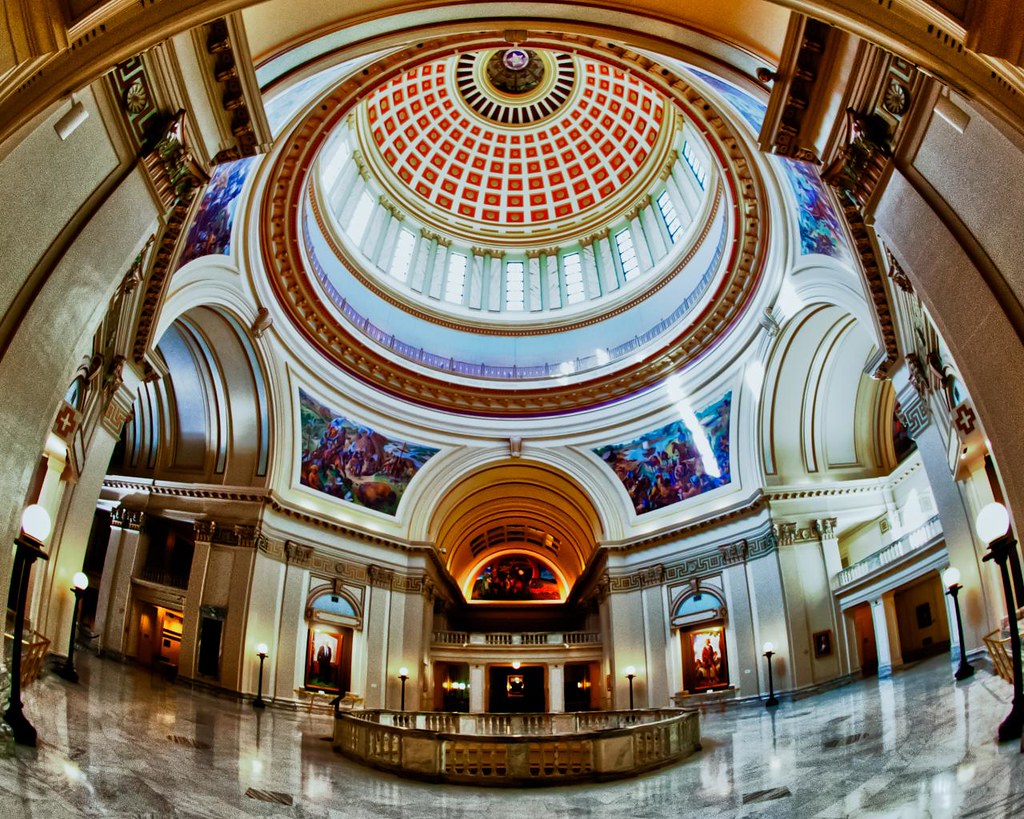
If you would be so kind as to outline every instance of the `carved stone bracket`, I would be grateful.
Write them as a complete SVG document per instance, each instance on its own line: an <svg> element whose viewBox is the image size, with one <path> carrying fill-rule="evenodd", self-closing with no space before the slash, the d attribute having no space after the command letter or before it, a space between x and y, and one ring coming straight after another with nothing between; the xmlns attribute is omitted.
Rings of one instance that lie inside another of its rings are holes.
<svg viewBox="0 0 1024 819"><path fill-rule="evenodd" d="M111 526L134 531L140 531L145 521L145 513L140 510L127 509L122 505L113 509L111 515Z"/></svg>
<svg viewBox="0 0 1024 819"><path fill-rule="evenodd" d="M391 570L386 569L375 565L370 565L367 570L371 585L378 588L391 589L395 573Z"/></svg>

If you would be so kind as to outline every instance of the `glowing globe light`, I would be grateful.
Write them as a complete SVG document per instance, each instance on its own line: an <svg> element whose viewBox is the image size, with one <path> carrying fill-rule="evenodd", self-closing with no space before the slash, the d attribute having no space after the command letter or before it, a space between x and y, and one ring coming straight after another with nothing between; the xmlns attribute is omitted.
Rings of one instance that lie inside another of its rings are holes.
<svg viewBox="0 0 1024 819"><path fill-rule="evenodd" d="M943 584L948 588L959 585L961 577L960 571L956 567L950 566L942 574Z"/></svg>
<svg viewBox="0 0 1024 819"><path fill-rule="evenodd" d="M260 643L256 645L256 653L261 656L266 656L268 653L268 647L266 643Z"/></svg>
<svg viewBox="0 0 1024 819"><path fill-rule="evenodd" d="M25 509L22 515L21 526L23 533L36 541L41 542L49 535L52 526L49 514L41 504L32 504Z"/></svg>
<svg viewBox="0 0 1024 819"><path fill-rule="evenodd" d="M1009 515L1007 509L1001 503L993 502L982 508L976 517L975 529L980 539L986 543L990 543L1005 534L1009 527Z"/></svg>
<svg viewBox="0 0 1024 819"><path fill-rule="evenodd" d="M84 590L88 588L89 584L88 578L86 574L82 572L77 572L73 578L73 587L79 590Z"/></svg>
<svg viewBox="0 0 1024 819"><path fill-rule="evenodd" d="M770 641L764 643L763 649L764 653L774 653L775 647L774 649L774 644Z"/></svg>

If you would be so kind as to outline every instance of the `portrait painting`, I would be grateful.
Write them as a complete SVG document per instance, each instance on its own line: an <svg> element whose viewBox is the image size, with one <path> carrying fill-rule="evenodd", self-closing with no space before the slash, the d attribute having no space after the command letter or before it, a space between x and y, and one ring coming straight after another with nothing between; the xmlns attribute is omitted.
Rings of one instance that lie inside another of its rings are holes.
<svg viewBox="0 0 1024 819"><path fill-rule="evenodd" d="M338 667L341 654L341 635L310 628L306 659L305 687L331 691L339 691Z"/></svg>
<svg viewBox="0 0 1024 819"><path fill-rule="evenodd" d="M730 483L729 426L732 392L694 415L697 422L692 430L682 419L653 430L629 442L604 446L594 451L614 472L625 488L638 515L678 503Z"/></svg>
<svg viewBox="0 0 1024 819"><path fill-rule="evenodd" d="M729 686L729 681L724 629L720 626L712 626L684 633L684 683L687 691L696 692Z"/></svg>
<svg viewBox="0 0 1024 819"><path fill-rule="evenodd" d="M403 493L420 469L439 449L385 436L321 404L300 388L301 445L300 484L340 499L390 515L395 515Z"/></svg>
<svg viewBox="0 0 1024 819"><path fill-rule="evenodd" d="M813 634L813 641L815 657L822 657L832 655L832 634L831 630L818 632Z"/></svg>

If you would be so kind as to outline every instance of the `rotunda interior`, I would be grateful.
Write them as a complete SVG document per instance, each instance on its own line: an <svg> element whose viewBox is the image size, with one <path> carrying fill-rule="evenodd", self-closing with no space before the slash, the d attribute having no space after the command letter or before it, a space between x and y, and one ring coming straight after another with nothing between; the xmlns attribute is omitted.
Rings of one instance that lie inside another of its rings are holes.
<svg viewBox="0 0 1024 819"><path fill-rule="evenodd" d="M743 0L725 3L493 4L258 2L46 2L10 14L0 49L0 170L8 217L0 232L7 267L0 293L0 482L5 530L14 544L23 507L38 502L54 521L44 560L24 571L16 549L0 561L0 583L38 661L77 644L205 691L313 711L320 694L366 709L485 713L728 707L818 694L866 676L884 679L931 656L1002 662L1010 601L973 519L990 502L1005 503L1013 525L1024 498L1018 394L1024 387L1024 318L1016 219L1024 193L1024 22L975 3ZM940 573L958 569L959 603Z"/></svg>

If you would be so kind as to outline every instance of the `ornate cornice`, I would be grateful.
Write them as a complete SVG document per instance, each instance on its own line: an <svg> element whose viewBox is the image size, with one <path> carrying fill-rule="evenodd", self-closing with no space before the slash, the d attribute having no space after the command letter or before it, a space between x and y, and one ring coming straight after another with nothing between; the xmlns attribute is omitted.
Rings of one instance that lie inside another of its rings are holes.
<svg viewBox="0 0 1024 819"><path fill-rule="evenodd" d="M616 543L608 541L599 544L602 549L619 553L635 553L719 527L725 523L753 515L766 507L766 496L759 490L747 499L725 511L701 520L683 523L649 536Z"/></svg>
<svg viewBox="0 0 1024 819"><path fill-rule="evenodd" d="M675 561L646 566L626 574L618 575L607 573L607 592L603 592L599 583L599 594L628 592L675 583L680 581L719 573L730 566L748 562L768 555L777 550L775 534L769 527L760 534L706 547Z"/></svg>
<svg viewBox="0 0 1024 819"><path fill-rule="evenodd" d="M637 54L618 48L606 49L593 39L562 34L537 34L537 39L596 53L604 60L638 74L698 121L705 122L708 144L720 164L730 169L724 176L729 198L735 202L737 241L728 244L726 263L714 299L676 339L627 372L598 376L588 381L515 390L458 384L440 374L425 374L389 359L336 322L334 305L327 304L305 268L300 225L309 169L316 152L369 86L391 79L409 66L408 55L390 54L362 74L343 81L298 128L272 168L262 204L261 241L264 263L279 300L311 344L350 374L384 391L421 404L469 414L535 416L576 410L619 399L657 383L709 349L744 309L760 278L768 229L760 183L752 157L710 103L696 89ZM417 62L470 47L501 47L492 35L468 34L452 37L423 49L413 57Z"/></svg>

